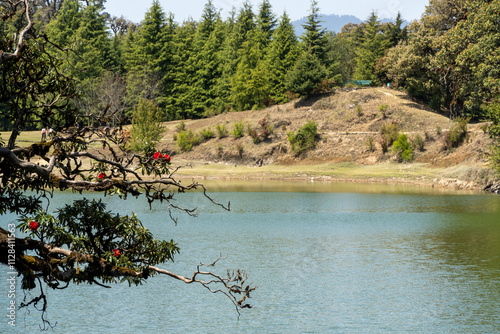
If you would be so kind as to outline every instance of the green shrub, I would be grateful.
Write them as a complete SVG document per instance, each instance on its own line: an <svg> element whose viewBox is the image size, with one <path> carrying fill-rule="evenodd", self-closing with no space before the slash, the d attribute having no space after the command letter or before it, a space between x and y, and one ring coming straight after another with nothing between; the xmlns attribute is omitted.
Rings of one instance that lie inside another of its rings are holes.
<svg viewBox="0 0 500 334"><path fill-rule="evenodd" d="M186 130L186 126L184 121L182 120L176 127L176 129L178 133L182 131L185 131Z"/></svg>
<svg viewBox="0 0 500 334"><path fill-rule="evenodd" d="M383 118L386 118L387 114L386 114L389 107L389 105L385 104L383 104L379 106L378 109L381 113Z"/></svg>
<svg viewBox="0 0 500 334"><path fill-rule="evenodd" d="M368 137L366 141L366 144L369 151L371 152L375 151L375 145L373 137Z"/></svg>
<svg viewBox="0 0 500 334"><path fill-rule="evenodd" d="M421 152L423 152L425 148L425 144L423 139L422 138L419 134L416 134L414 138L413 142L416 148Z"/></svg>
<svg viewBox="0 0 500 334"><path fill-rule="evenodd" d="M481 130L484 131L482 132L486 134L488 131L488 123L483 123L485 124L481 125Z"/></svg>
<svg viewBox="0 0 500 334"><path fill-rule="evenodd" d="M204 141L209 140L215 137L214 131L213 131L209 128L204 128L200 130L200 134Z"/></svg>
<svg viewBox="0 0 500 334"><path fill-rule="evenodd" d="M468 135L467 125L470 119L466 118L458 117L454 122L450 130L445 135L443 139L443 148L446 150L450 150L459 146L464 142Z"/></svg>
<svg viewBox="0 0 500 334"><path fill-rule="evenodd" d="M243 137L244 133L244 129L245 127L243 123L243 122L239 121L241 122L234 123L232 133L231 133L235 139Z"/></svg>
<svg viewBox="0 0 500 334"><path fill-rule="evenodd" d="M358 104L357 106L356 104L356 113L358 117L361 117L363 114L362 110L362 106Z"/></svg>
<svg viewBox="0 0 500 334"><path fill-rule="evenodd" d="M317 128L317 124L313 121L308 121L304 126L297 130L297 132L292 132L294 131L288 133L288 139L291 145L293 152L297 155L307 151L311 149L315 148L317 138L318 138Z"/></svg>
<svg viewBox="0 0 500 334"><path fill-rule="evenodd" d="M199 135L195 135L192 131L193 130L186 130L179 132L177 136L177 145L184 151L191 151L193 147L198 145L201 143L201 139Z"/></svg>
<svg viewBox="0 0 500 334"><path fill-rule="evenodd" d="M225 125L226 124L217 124L216 127L217 134L218 138L224 138L228 136L228 131Z"/></svg>
<svg viewBox="0 0 500 334"><path fill-rule="evenodd" d="M387 145L390 146L394 143L393 142L397 140L399 136L399 128L397 124L390 122L386 122L388 123L383 124L379 131L383 138L384 136L386 141L387 141Z"/></svg>
<svg viewBox="0 0 500 334"><path fill-rule="evenodd" d="M393 153L397 153L398 161L401 162L411 162L413 159L412 149L411 144L408 139L408 136L405 134L401 134L398 138L393 144Z"/></svg>

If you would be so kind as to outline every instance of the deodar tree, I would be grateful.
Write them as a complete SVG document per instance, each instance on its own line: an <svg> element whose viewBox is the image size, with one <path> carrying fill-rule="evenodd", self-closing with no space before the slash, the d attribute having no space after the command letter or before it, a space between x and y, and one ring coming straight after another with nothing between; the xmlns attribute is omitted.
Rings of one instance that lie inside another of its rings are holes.
<svg viewBox="0 0 500 334"><path fill-rule="evenodd" d="M74 80L64 69L63 62L72 51L60 48L42 33L35 31L30 15L30 0L7 0L0 3L0 30L3 36L0 42L0 112L4 122L8 123L12 130L9 138L0 138L0 214L13 213L19 215L21 223L17 226L3 223L0 229L0 262L6 271L17 271L23 290L38 291L35 298L26 300L16 307L33 306L44 311L47 305L46 288L65 289L72 283L87 283L102 286L120 280L138 284L158 274L162 274L186 283L199 283L211 291L224 293L234 304L237 311L250 306L245 302L253 288L247 284L245 272L239 270L220 276L206 268L217 263L197 266L191 276L184 276L162 269L158 265L173 260L178 248L174 241L156 240L135 215L120 215L108 211L105 204L100 201L86 199L83 192L92 191L128 196L142 196L152 205L164 205L174 221L176 209L194 215L194 210L177 206L171 199L180 193L199 188L206 194L204 186L194 182L186 186L174 178L177 168L173 167L170 156L163 152L143 156L125 152L126 140L119 126L113 132L98 126L107 122L99 117L107 113L82 113L75 107L74 98L78 94ZM55 190L72 190L82 193L82 199L67 204L53 213L47 211L46 203ZM19 147L18 139L21 131L43 128L54 128L56 135L26 147ZM16 229L26 233L26 238L15 238ZM229 210L229 206L216 203L207 194L206 199ZM41 312L44 325L49 324Z"/></svg>

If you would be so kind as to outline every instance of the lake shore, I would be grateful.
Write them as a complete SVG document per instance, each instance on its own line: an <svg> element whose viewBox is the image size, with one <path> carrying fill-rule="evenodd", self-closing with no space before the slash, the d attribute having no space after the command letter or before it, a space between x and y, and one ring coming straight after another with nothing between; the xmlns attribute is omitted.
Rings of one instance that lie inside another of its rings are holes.
<svg viewBox="0 0 500 334"><path fill-rule="evenodd" d="M176 162L183 167L176 173L177 177L183 179L193 179L198 181L209 180L286 181L304 181L350 183L390 184L395 185L412 185L421 187L444 188L459 190L469 190L482 191L489 186L486 175L489 171L479 166L440 168L430 167L424 163L399 164L395 163L389 163L373 165L357 165L353 163L330 163L326 162L314 164L295 164L291 165L279 164L264 165L260 167L256 165L241 165L234 163L209 161L203 162L197 161L181 160Z"/></svg>

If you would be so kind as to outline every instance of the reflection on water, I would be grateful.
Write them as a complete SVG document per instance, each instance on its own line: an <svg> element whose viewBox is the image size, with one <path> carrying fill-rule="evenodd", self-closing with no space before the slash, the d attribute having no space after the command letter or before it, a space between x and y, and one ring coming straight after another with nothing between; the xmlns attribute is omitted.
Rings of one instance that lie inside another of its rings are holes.
<svg viewBox="0 0 500 334"><path fill-rule="evenodd" d="M242 268L249 271L251 280L260 288L254 293L253 309L243 314L239 321L230 303L222 296L213 296L200 287L186 286L165 277L156 277L137 289L119 284L108 290L92 286L73 286L65 291L50 291L49 318L58 322L55 333L85 333L94 332L113 333L160 332L177 333L196 330L201 332L272 333L408 333L496 333L500 327L500 196L446 193L430 194L429 189L413 192L390 186L381 192L363 191L327 191L324 184L320 192L290 192L296 184L277 189L254 192L237 192L231 187L212 195L221 202L231 201L232 212L223 212L206 201L200 193L182 195L184 204L200 207L200 218L182 217L178 226L172 224L161 207L150 208L142 201L130 200L124 203L116 199L109 200L110 209L138 213L147 227L160 238L177 240L181 248L181 255L167 268L188 275L199 261L210 262L222 254L228 256L221 265L221 273L226 268ZM22 332L37 330L38 313L22 315ZM60 196L54 202L68 200Z"/></svg>

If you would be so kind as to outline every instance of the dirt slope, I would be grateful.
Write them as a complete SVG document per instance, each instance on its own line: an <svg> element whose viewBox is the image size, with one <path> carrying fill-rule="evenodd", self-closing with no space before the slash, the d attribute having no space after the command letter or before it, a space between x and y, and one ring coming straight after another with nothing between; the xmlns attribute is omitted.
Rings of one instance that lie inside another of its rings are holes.
<svg viewBox="0 0 500 334"><path fill-rule="evenodd" d="M384 88L341 89L333 93L295 101L282 105L254 111L230 112L206 119L185 121L186 128L196 132L208 127L214 131L217 124L225 125L230 133L238 120L257 129L259 121L265 118L274 128L273 134L268 140L255 144L248 135L238 139L229 136L221 139L216 138L206 141L189 152L181 152L173 139L179 121L166 123L167 131L161 143L162 150L172 153L177 161L192 163L199 168L183 171L186 175L212 177L240 177L297 178L316 177L327 179L368 179L377 181L414 182L474 189L484 188L492 183L493 173L489 170L487 155L491 141L481 128L483 124L468 124L469 135L465 143L452 151L444 151L443 146L443 135L453 125L449 119L414 101L405 93ZM414 148L414 163L399 165L390 151L382 154L379 129L387 122L394 123L412 139L418 134L425 139L425 149L422 153ZM287 137L288 131L295 131L309 120L317 122L320 136L316 149L298 157L291 152ZM375 151L370 151L368 143L371 137L375 145ZM265 168L254 169L261 159ZM388 105L384 114L378 109L382 105ZM234 169L239 166L253 169L244 171ZM220 167L214 168L213 163L229 167L225 169ZM402 168L408 172L400 174Z"/></svg>

